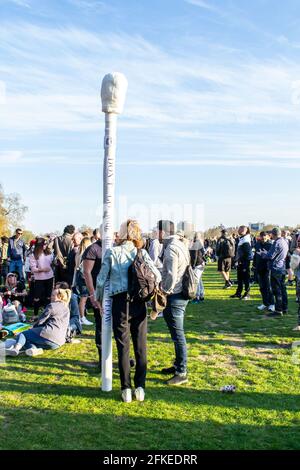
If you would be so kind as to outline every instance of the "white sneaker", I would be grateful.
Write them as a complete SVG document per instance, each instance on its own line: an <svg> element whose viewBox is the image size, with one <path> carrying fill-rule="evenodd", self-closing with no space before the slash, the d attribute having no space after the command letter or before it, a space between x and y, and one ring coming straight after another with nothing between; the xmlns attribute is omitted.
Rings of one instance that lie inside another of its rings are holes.
<svg viewBox="0 0 300 470"><path fill-rule="evenodd" d="M21 351L13 346L10 348L5 349L6 356L10 356L15 357L19 355L19 351Z"/></svg>
<svg viewBox="0 0 300 470"><path fill-rule="evenodd" d="M271 312L275 312L275 305L271 305L268 307L268 311Z"/></svg>
<svg viewBox="0 0 300 470"><path fill-rule="evenodd" d="M27 356L31 356L31 357L43 354L43 349L41 348L30 348L26 350L25 353Z"/></svg>
<svg viewBox="0 0 300 470"><path fill-rule="evenodd" d="M145 398L145 393L143 388L142 387L138 387L134 392L134 395L137 401L143 402Z"/></svg>
<svg viewBox="0 0 300 470"><path fill-rule="evenodd" d="M260 311L262 311L266 309L267 307L263 304L259 306L256 308Z"/></svg>
<svg viewBox="0 0 300 470"><path fill-rule="evenodd" d="M300 331L300 325L298 327L297 325L294 329L293 327L293 331Z"/></svg>
<svg viewBox="0 0 300 470"><path fill-rule="evenodd" d="M86 326L90 326L93 325L93 322L91 322L88 320L87 319L85 316L83 316L80 321L81 321L81 324Z"/></svg>
<svg viewBox="0 0 300 470"><path fill-rule="evenodd" d="M127 388L127 389L122 390L121 395L123 402L128 403L132 402L132 393L131 389Z"/></svg>
<svg viewBox="0 0 300 470"><path fill-rule="evenodd" d="M79 344L82 342L78 339L74 338L71 339L71 344Z"/></svg>

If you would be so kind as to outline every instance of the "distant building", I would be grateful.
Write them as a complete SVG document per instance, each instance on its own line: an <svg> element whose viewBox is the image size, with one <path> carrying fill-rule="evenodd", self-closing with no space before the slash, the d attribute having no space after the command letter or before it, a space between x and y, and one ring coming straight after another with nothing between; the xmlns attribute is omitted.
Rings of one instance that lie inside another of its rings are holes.
<svg viewBox="0 0 300 470"><path fill-rule="evenodd" d="M251 231L257 232L258 231L262 231L265 225L265 223L263 222L259 222L255 223L249 223L249 227Z"/></svg>

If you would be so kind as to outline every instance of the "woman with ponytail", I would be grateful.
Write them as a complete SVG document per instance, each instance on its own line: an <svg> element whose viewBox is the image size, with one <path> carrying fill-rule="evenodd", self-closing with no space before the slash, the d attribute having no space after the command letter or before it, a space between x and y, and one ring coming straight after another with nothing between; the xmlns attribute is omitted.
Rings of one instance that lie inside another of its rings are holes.
<svg viewBox="0 0 300 470"><path fill-rule="evenodd" d="M42 314L34 325L32 329L25 331L17 336L15 344L8 349L6 349L6 354L10 356L17 356L21 350L25 350L25 353L29 356L35 356L43 353L44 349L54 350L62 346L65 342L70 317L69 304L71 296L71 290L59 287L52 290L51 301L47 306Z"/></svg>

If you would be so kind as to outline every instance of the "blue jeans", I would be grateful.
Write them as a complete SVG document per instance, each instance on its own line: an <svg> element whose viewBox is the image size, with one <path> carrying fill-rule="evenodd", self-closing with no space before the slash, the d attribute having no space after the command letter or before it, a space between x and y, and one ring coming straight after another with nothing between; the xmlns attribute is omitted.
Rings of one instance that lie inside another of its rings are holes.
<svg viewBox="0 0 300 470"><path fill-rule="evenodd" d="M288 301L287 292L285 284L285 274L281 273L282 272L271 271L271 286L275 299L275 310L277 311L281 311L286 312L288 309Z"/></svg>
<svg viewBox="0 0 300 470"><path fill-rule="evenodd" d="M82 332L82 326L80 322L80 317L78 301L78 296L73 292L72 292L69 306L70 310L70 320L69 325L72 332L76 331L76 334L81 334Z"/></svg>
<svg viewBox="0 0 300 470"><path fill-rule="evenodd" d="M11 260L9 266L9 271L12 272L17 272L19 276L19 280L24 280L25 276L24 275L24 268L23 261L21 260Z"/></svg>
<svg viewBox="0 0 300 470"><path fill-rule="evenodd" d="M184 316L186 308L188 301L182 298L181 293L168 296L167 301L167 306L164 311L163 314L171 335L171 337L174 343L175 351L175 360L174 364L175 368L177 374L187 374L187 353L186 340L184 332Z"/></svg>
<svg viewBox="0 0 300 470"><path fill-rule="evenodd" d="M36 332L35 333L35 328L30 329L23 332L19 334L16 338L17 344L21 344L23 349L25 350L34 347L53 350L59 348L59 345L40 336L39 337L40 330L43 328L39 327L38 327Z"/></svg>

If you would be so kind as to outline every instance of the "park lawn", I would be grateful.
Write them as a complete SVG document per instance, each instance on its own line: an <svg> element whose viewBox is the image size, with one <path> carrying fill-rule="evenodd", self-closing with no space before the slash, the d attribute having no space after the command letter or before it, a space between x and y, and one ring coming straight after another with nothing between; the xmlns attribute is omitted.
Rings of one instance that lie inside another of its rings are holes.
<svg viewBox="0 0 300 470"><path fill-rule="evenodd" d="M296 324L295 288L289 288L290 312L286 317L269 319L255 309L260 302L257 286L252 289L252 300L247 302L228 299L233 290L224 290L215 264L207 266L204 276L206 299L201 305L189 305L186 316L186 328L189 358L189 383L179 388L166 386L159 369L172 364L173 346L162 318L149 322L148 350L149 368L147 380L146 401L123 404L120 400L118 373L116 366L116 352L114 347L114 372L113 391L109 393L101 392L99 372L91 363L96 359L92 328L85 328L81 344L69 344L58 350L33 358L22 356L7 359L7 363L0 366L0 449L145 449L149 450L204 449L300 449L300 375L296 352L293 356L292 342L300 339L300 334L291 330ZM220 392L220 388L228 383L237 386L236 393L228 395Z"/></svg>

